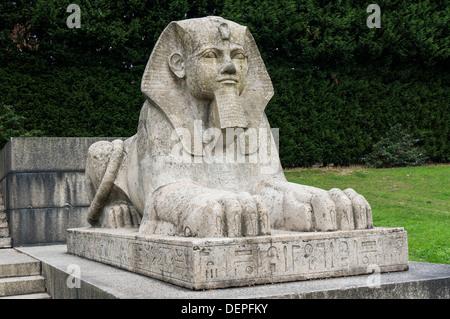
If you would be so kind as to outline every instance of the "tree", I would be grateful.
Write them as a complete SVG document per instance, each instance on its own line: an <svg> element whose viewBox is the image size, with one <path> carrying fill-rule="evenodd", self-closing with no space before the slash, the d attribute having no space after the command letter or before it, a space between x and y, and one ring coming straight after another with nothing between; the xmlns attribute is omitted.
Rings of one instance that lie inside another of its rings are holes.
<svg viewBox="0 0 450 319"><path fill-rule="evenodd" d="M25 117L24 130L40 129L46 136L130 136L136 132L139 111L144 99L140 91L140 81L149 56L160 34L170 21L212 15L218 15L248 26L254 36L273 82L276 94L265 109L271 125L280 129L280 153L283 166L307 166L317 163L352 164L363 163L362 157L372 151L374 144L382 138L391 125L399 123L420 140L431 161L450 162L450 142L448 100L450 100L449 45L448 27L450 10L445 1L422 1L388 0L381 3L381 28L368 29L366 5L357 0L273 0L269 1L229 0L212 1L208 0L116 0L76 1L81 10L81 27L71 29L66 26L68 0L17 0L0 2L0 95L5 104L14 106L15 114Z"/></svg>
<svg viewBox="0 0 450 319"><path fill-rule="evenodd" d="M11 137L23 137L38 136L43 133L37 130L27 131L24 128L24 124L27 120L22 116L15 114L14 107L8 105L4 105L0 103L0 150L6 144Z"/></svg>

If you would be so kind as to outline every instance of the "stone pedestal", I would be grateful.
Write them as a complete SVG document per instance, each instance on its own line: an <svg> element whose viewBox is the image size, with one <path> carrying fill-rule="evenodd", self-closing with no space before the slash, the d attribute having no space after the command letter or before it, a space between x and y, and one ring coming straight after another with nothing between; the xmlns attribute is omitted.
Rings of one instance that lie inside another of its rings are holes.
<svg viewBox="0 0 450 319"><path fill-rule="evenodd" d="M0 247L4 242L8 246L22 246L66 242L66 229L87 226L86 213L90 204L86 187L85 169L88 147L99 140L113 140L117 138L71 137L20 137L11 139L0 152L0 195L3 199L4 214L0 206L0 229L8 220L9 228L9 236L6 241L0 232Z"/></svg>
<svg viewBox="0 0 450 319"><path fill-rule="evenodd" d="M198 290L304 280L385 272L408 270L408 252L406 231L402 228L378 228L362 230L304 233L281 231L273 231L271 236L232 238L192 238L161 236L139 236L137 229L76 228L67 230L67 247L69 253L124 269L187 288Z"/></svg>

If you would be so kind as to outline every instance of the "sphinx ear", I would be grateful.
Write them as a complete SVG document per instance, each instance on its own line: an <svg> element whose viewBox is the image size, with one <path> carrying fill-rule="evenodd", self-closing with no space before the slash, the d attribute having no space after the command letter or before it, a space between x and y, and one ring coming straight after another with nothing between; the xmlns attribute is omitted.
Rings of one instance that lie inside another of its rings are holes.
<svg viewBox="0 0 450 319"><path fill-rule="evenodd" d="M185 76L185 61L182 55L178 53L173 53L169 58L168 60L169 66L172 72L179 78L184 78Z"/></svg>

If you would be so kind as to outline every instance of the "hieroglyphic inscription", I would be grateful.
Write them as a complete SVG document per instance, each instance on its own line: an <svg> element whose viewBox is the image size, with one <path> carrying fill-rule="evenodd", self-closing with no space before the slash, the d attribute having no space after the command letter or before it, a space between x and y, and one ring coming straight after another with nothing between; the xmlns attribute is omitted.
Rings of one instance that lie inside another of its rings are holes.
<svg viewBox="0 0 450 319"><path fill-rule="evenodd" d="M136 236L122 236L110 234L106 231L94 233L73 231L68 233L68 249L70 253L190 288L201 289L235 286L259 283L266 283L371 273L370 265L377 265L382 272L389 271L404 270L408 268L408 256L406 231L372 231L358 232L358 236L339 236L339 232L304 236L300 234L281 236L276 240L265 241L263 237L258 237L220 242L198 239L192 244L187 240L182 241L152 238L140 238Z"/></svg>
<svg viewBox="0 0 450 319"><path fill-rule="evenodd" d="M376 264L380 266L407 261L407 256L401 256L400 250L396 248L406 244L406 238L392 235L388 235L381 237L368 237L336 238L286 242L282 242L266 244L249 244L244 248L228 249L224 247L218 247L211 249L207 255L201 255L200 263L204 273L204 280L211 282L234 279L235 280L244 279L249 277L257 277L261 278L279 276L284 277L288 276L298 277L302 275L306 278L321 273L344 272L354 268L359 272L364 271L370 264ZM219 256L226 256L225 260L219 263L215 259ZM223 267L217 267L218 263Z"/></svg>
<svg viewBox="0 0 450 319"><path fill-rule="evenodd" d="M89 234L83 234L75 236L69 233L70 249L71 253L87 258L141 273L148 275L152 274L171 277L176 277L184 281L192 271L191 267L188 262L189 259L187 247L143 241L137 241L125 238L111 238L107 236L93 236Z"/></svg>

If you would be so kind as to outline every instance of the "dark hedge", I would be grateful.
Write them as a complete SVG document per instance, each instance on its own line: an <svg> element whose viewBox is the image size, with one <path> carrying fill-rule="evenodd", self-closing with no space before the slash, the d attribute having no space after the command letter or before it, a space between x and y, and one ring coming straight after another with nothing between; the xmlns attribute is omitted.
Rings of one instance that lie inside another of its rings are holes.
<svg viewBox="0 0 450 319"><path fill-rule="evenodd" d="M271 125L280 129L280 156L284 167L309 166L317 163L343 165L363 163L363 159L384 136L391 126L401 124L420 144L432 162L450 162L450 121L449 26L450 8L445 1L412 1L400 0L378 1L381 11L381 28L368 29L366 19L370 14L365 10L371 2L325 0L296 1L292 0L264 1L245 0L197 1L176 0L168 1L144 0L75 0L65 1L47 0L17 1L0 2L0 103L13 109L18 117L25 118L23 125L27 132L41 132L46 136L131 136L136 132L139 112L144 100L139 88L144 68L154 45L160 34L170 21L212 15L218 15L248 26L255 37L275 88L275 95L266 110ZM68 29L66 8L73 2L81 7L81 28ZM0 122L0 131L14 132L7 122Z"/></svg>

